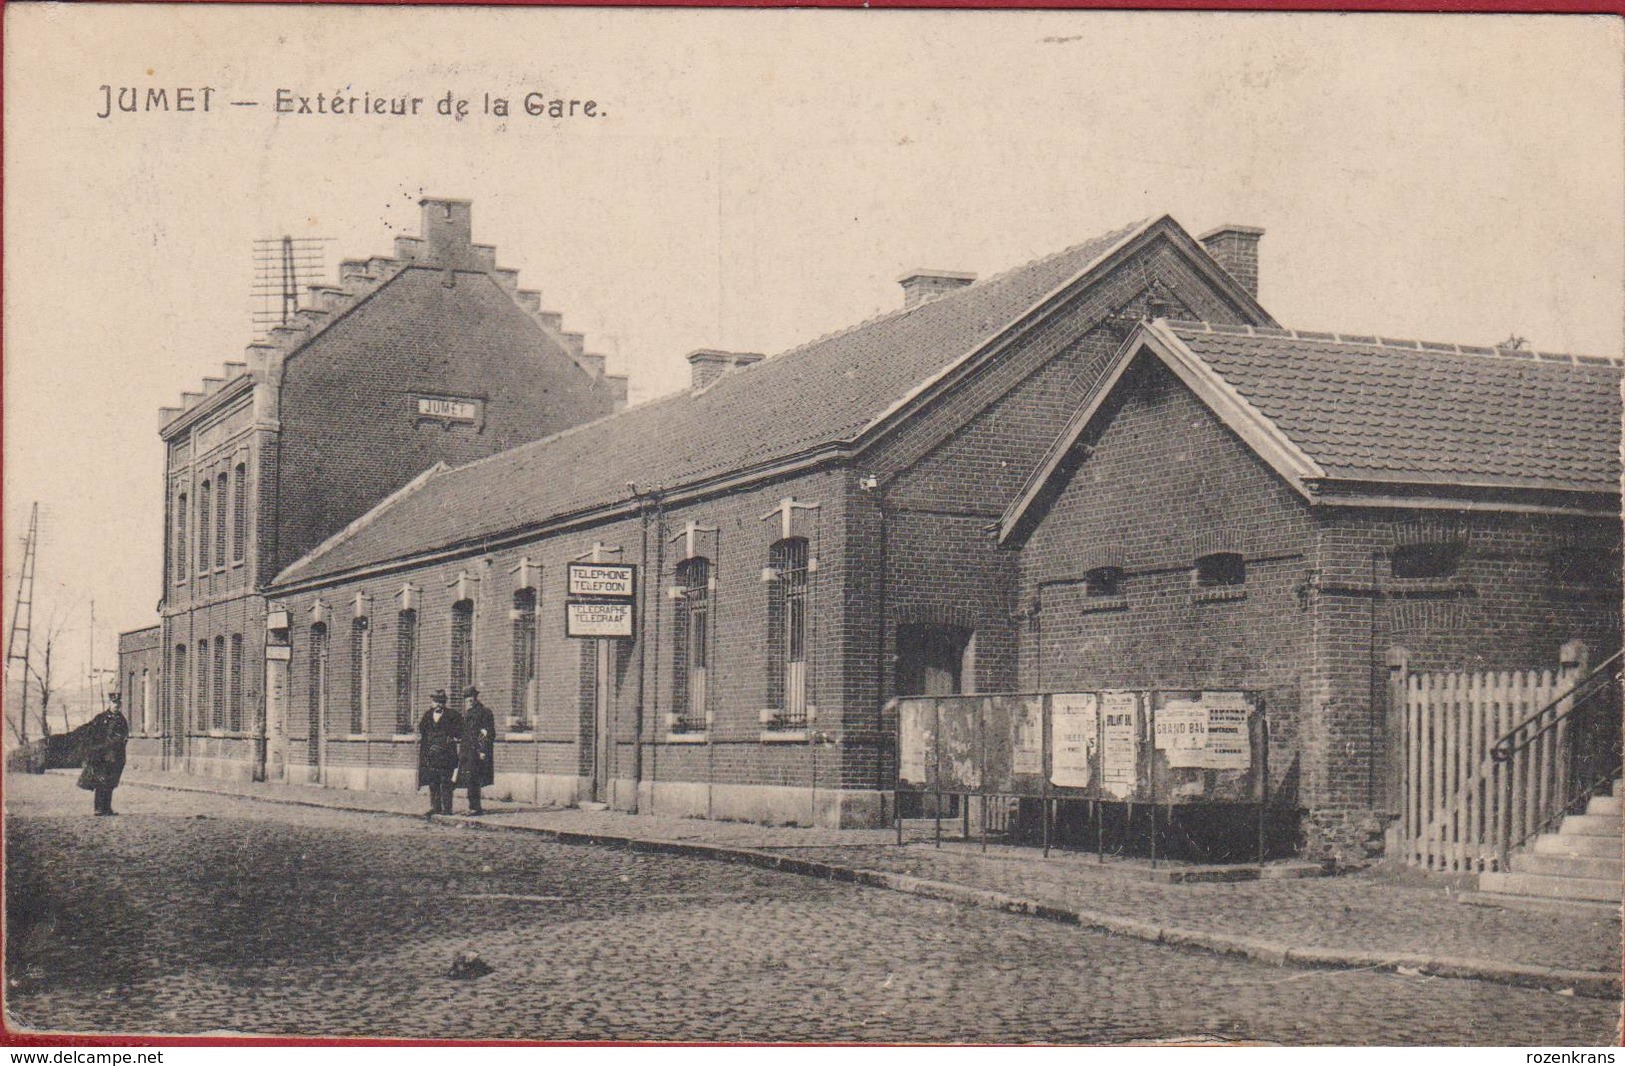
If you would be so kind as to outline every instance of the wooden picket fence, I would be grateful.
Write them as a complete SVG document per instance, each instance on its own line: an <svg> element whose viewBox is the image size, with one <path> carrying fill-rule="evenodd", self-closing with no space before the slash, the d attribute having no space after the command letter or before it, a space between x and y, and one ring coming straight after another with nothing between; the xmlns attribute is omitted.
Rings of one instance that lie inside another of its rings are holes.
<svg viewBox="0 0 1625 1066"><path fill-rule="evenodd" d="M1503 839L1524 840L1553 799L1566 795L1568 733L1563 726L1552 729L1518 758L1499 762L1490 753L1499 738L1548 709L1573 681L1568 671L1533 670L1519 672L1423 673L1404 676L1403 800L1399 833L1406 862L1429 870L1466 873L1497 869Z"/></svg>

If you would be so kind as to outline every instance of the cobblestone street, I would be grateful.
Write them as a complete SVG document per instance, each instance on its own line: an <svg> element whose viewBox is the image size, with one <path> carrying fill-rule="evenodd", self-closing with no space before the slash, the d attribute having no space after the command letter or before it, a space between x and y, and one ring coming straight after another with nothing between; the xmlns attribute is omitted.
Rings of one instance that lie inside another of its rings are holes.
<svg viewBox="0 0 1625 1066"><path fill-rule="evenodd" d="M1110 1043L1209 1038L1280 1043L1586 1045L1615 1040L1616 1003L1480 982L1359 971L1291 969L1163 947L965 906L723 863L581 846L400 818L130 787L118 792L119 819L94 819L68 776L8 777L6 798L7 1010L13 1026L51 1030L173 1034L219 1032L445 1038ZM444 976L457 952L477 951L493 972L472 981Z"/></svg>

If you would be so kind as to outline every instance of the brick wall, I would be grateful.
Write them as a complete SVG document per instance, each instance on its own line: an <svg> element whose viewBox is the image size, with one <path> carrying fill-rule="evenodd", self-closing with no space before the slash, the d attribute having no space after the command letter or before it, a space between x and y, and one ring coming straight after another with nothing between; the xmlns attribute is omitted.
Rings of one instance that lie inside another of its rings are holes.
<svg viewBox="0 0 1625 1066"><path fill-rule="evenodd" d="M409 267L286 361L281 391L281 438L277 488L276 570L286 566L436 461L461 463L516 446L611 412L618 398L610 384L578 367L487 274ZM481 425L447 424L417 418L416 394L475 398L485 401Z"/></svg>
<svg viewBox="0 0 1625 1066"><path fill-rule="evenodd" d="M1599 649L1619 646L1619 523L1538 515L1310 507L1156 360L1144 356L1127 373L1081 443L1087 452L1047 504L1021 547L1017 599L1025 619L1020 638L1019 686L1031 690L1127 688L1245 688L1263 691L1270 715L1272 787L1282 802L1303 808L1306 854L1358 862L1379 853L1393 801L1387 781L1397 741L1387 723L1387 651L1397 644L1408 648L1414 669L1555 669L1557 648L1571 638ZM1396 546L1442 540L1463 545L1459 568L1448 578L1395 578L1390 565ZM1192 567L1199 555L1235 552L1245 559L1246 583L1236 591L1197 589ZM1595 550L1599 562L1589 583L1554 578L1554 557L1578 544ZM1096 566L1122 569L1121 596L1091 595L1081 579Z"/></svg>
<svg viewBox="0 0 1625 1066"><path fill-rule="evenodd" d="M1159 363L1142 357L1121 380L1111 402L1081 443L1094 449L1051 502L1021 548L1018 601L1024 617L1019 677L1022 690L1243 688L1263 691L1270 719L1272 789L1291 804L1294 781L1313 620L1299 594L1313 554L1314 524L1306 504ZM1199 554L1234 551L1244 559L1247 580L1238 590L1198 589L1193 568ZM1121 596L1090 596L1084 575L1098 566L1122 569Z"/></svg>

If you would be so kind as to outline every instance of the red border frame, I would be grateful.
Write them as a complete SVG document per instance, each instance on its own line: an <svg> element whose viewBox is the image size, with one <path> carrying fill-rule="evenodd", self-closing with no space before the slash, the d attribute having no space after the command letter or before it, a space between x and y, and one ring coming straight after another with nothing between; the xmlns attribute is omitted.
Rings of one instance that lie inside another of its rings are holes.
<svg viewBox="0 0 1625 1066"><path fill-rule="evenodd" d="M589 0L575 4L546 0L280 0L285 4L342 4L346 6L371 6L649 8L780 8L852 10L1018 10L1071 11L1075 10L1481 14L1625 15L1625 0L1370 0L1357 6L1348 0L1143 0L1137 3L1120 0L888 0ZM618 1041L424 1040L373 1038L126 1036L103 1034L45 1034L10 1030L3 1009L7 990L0 984L0 1047L481 1047L692 1047L775 1046L758 1042L735 1044L713 1041L646 1042ZM225 4L263 4L265 0L164 0L170 2ZM4 172L4 131L0 128L0 178ZM0 565L5 558L5 531L0 527ZM0 318L0 353L4 350L4 321ZM4 211L0 204L0 242L4 235ZM4 919L0 917L0 948L4 941ZM0 22L0 54L4 44L4 28ZM899 1046L897 1045L811 1045L816 1046Z"/></svg>

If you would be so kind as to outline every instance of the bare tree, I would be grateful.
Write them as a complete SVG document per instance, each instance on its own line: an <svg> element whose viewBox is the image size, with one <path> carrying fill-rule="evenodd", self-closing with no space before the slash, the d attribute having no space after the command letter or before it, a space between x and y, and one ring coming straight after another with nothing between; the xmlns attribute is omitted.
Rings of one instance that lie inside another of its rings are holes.
<svg viewBox="0 0 1625 1066"><path fill-rule="evenodd" d="M66 615L53 608L46 621L44 628L43 652L40 656L42 669L34 665L34 659L30 659L29 667L39 691L39 720L42 737L48 740L53 734L49 720L49 708L51 699L56 690L53 683L52 660L54 647L59 644L67 626ZM64 727L67 728L66 705L63 705Z"/></svg>

